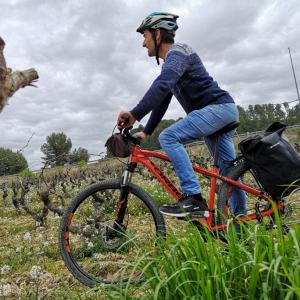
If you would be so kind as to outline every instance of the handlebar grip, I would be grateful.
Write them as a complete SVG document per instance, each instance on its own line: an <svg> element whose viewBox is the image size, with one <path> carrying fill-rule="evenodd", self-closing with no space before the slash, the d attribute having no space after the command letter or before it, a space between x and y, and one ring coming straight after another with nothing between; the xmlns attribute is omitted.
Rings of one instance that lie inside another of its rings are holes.
<svg viewBox="0 0 300 300"><path fill-rule="evenodd" d="M129 123L130 117L128 113L124 113L123 116L123 120L124 120L122 124L122 126L127 125Z"/></svg>

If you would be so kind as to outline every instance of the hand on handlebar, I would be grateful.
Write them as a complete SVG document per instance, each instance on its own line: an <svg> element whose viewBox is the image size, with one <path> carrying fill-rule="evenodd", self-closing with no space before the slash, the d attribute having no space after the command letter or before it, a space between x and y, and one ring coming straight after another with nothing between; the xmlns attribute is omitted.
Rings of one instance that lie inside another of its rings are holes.
<svg viewBox="0 0 300 300"><path fill-rule="evenodd" d="M149 136L147 134L141 131L142 132L137 132L134 134L133 135L134 137L142 140L144 140Z"/></svg>
<svg viewBox="0 0 300 300"><path fill-rule="evenodd" d="M125 128L129 128L130 127L134 124L136 120L130 112L126 112L122 111L123 112L120 112L118 117L117 120L117 125L119 129Z"/></svg>

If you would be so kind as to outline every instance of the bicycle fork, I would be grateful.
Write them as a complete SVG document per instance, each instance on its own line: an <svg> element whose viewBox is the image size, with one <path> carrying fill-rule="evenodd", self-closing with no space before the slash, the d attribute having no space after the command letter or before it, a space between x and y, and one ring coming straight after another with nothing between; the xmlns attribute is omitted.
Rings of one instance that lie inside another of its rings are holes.
<svg viewBox="0 0 300 300"><path fill-rule="evenodd" d="M115 209L115 220L112 228L108 230L107 235L111 238L112 238L116 237L118 232L123 230L126 229L123 223L127 207L129 191L129 185L131 181L133 171L137 165L136 163L129 163L123 173L120 180L120 193L118 201L116 204Z"/></svg>

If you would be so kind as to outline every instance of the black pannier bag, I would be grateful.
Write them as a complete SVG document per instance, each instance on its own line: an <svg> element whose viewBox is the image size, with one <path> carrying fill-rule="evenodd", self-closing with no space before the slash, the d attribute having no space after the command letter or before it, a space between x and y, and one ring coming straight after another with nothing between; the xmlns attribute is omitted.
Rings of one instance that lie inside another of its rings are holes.
<svg viewBox="0 0 300 300"><path fill-rule="evenodd" d="M115 133L106 141L105 145L110 153L114 156L116 157L120 157L124 158L129 156L131 153L131 143L120 133Z"/></svg>
<svg viewBox="0 0 300 300"><path fill-rule="evenodd" d="M279 199L289 195L294 190L300 187L300 156L290 144L287 138L283 132L287 126L279 122L275 122L268 127L264 136L256 136L248 138L239 143L238 147L253 171L257 179L267 193L268 193L273 197Z"/></svg>

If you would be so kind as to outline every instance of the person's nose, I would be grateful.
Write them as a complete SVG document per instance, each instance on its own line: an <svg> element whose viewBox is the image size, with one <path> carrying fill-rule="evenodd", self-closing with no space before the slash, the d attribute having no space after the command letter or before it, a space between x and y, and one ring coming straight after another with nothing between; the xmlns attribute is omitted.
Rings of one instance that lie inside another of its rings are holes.
<svg viewBox="0 0 300 300"><path fill-rule="evenodd" d="M145 47L146 47L145 41L144 40L142 46Z"/></svg>

